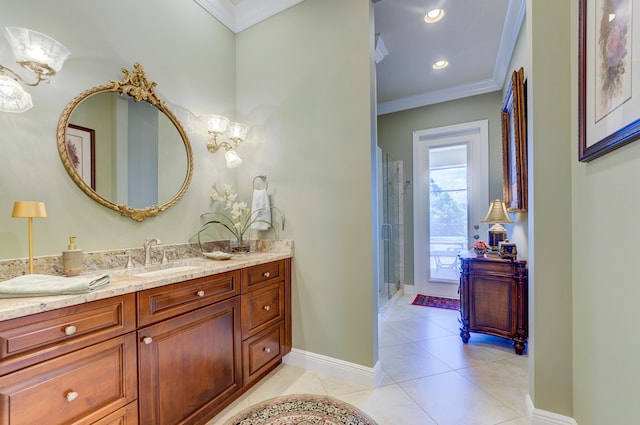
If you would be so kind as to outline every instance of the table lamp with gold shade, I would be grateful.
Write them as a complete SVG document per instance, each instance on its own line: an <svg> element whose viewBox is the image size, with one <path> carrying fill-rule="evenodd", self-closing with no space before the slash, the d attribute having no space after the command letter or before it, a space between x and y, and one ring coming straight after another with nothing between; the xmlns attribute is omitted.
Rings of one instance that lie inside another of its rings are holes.
<svg viewBox="0 0 640 425"><path fill-rule="evenodd" d="M496 200L492 202L486 215L481 221L494 224L489 228L488 235L488 244L493 252L497 252L499 248L499 243L507 239L507 232L502 223L514 223L509 216L504 202L496 198Z"/></svg>
<svg viewBox="0 0 640 425"><path fill-rule="evenodd" d="M44 202L28 201L15 201L12 214L13 218L28 218L28 237L29 259L29 274L33 274L34 268L33 245L33 227L32 218L46 218L47 214Z"/></svg>

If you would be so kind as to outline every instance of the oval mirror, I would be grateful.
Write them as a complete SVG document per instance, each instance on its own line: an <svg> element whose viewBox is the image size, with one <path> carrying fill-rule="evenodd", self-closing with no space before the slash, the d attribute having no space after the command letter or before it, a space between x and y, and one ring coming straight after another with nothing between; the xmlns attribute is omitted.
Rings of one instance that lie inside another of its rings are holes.
<svg viewBox="0 0 640 425"><path fill-rule="evenodd" d="M161 212L173 205L184 195L191 181L193 170L192 150L185 131L175 115L157 95L154 90L156 83L147 81L142 65L136 63L132 72L123 68L124 78L120 81L115 81L83 91L66 106L59 120L57 131L57 144L60 157L65 168L72 179L84 193L102 205L140 222Z"/></svg>

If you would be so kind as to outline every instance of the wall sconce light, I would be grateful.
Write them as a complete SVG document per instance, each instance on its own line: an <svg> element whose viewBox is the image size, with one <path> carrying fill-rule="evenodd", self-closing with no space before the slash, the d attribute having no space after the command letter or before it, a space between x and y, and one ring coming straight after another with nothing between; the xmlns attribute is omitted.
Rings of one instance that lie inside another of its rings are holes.
<svg viewBox="0 0 640 425"><path fill-rule="evenodd" d="M44 202L24 201L15 201L12 214L12 218L28 218L28 236L29 258L29 274L33 274L34 270L33 243L32 218L46 218L47 216L46 208Z"/></svg>
<svg viewBox="0 0 640 425"><path fill-rule="evenodd" d="M66 47L47 35L26 28L14 27L5 27L5 36L12 48L13 53L17 60L17 63L34 74L35 82L28 82L16 72L0 64L0 111L7 112L24 112L33 106L31 97L19 83L30 86L36 86L43 81L49 83L48 77L55 75L62 67L70 52Z"/></svg>
<svg viewBox="0 0 640 425"><path fill-rule="evenodd" d="M242 160L234 149L234 147L245 139L249 129L248 125L235 122L230 122L226 117L218 115L203 115L202 118L205 122L208 133L213 137L207 144L207 148L211 153L215 153L221 148L225 148L225 157L228 168L235 168L241 165ZM227 131L227 136L233 142L233 146L229 141L218 141L218 137L224 134Z"/></svg>
<svg viewBox="0 0 640 425"><path fill-rule="evenodd" d="M492 251L497 251L500 242L506 240L507 236L507 232L502 223L511 223L513 222L509 216L504 202L497 199L492 202L486 215L481 221L483 222L494 223L489 229L488 234L488 244L491 248Z"/></svg>

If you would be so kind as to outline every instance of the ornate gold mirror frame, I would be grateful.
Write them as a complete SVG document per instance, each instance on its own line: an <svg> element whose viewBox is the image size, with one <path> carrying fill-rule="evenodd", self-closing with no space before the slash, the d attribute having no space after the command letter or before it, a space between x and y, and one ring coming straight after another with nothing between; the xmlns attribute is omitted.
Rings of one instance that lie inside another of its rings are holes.
<svg viewBox="0 0 640 425"><path fill-rule="evenodd" d="M185 131L175 115L155 93L154 88L157 84L147 80L143 68L139 63L135 63L133 73L123 67L124 78L120 81L112 81L108 84L92 88L84 91L74 98L64 109L59 120L57 131L57 145L60 157L65 168L71 178L85 194L100 204L116 211L139 222L156 215L174 205L186 192L192 178L193 170L193 159L191 146ZM184 182L176 195L168 201L160 205L155 205L144 208L137 208L124 204L116 204L97 193L82 177L76 170L71 160L66 143L70 117L78 105L86 99L97 94L107 92L117 92L131 97L135 102L146 101L165 114L177 129L183 141L187 157L187 172Z"/></svg>

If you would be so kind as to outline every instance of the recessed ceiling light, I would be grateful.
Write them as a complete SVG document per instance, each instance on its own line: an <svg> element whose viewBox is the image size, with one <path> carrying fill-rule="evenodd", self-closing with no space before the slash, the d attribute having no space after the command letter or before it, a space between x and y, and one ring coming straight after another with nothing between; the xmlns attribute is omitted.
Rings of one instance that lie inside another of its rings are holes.
<svg viewBox="0 0 640 425"><path fill-rule="evenodd" d="M439 60L432 64L433 69L439 70L440 69L446 68L448 65L448 61L446 60Z"/></svg>
<svg viewBox="0 0 640 425"><path fill-rule="evenodd" d="M444 16L444 10L439 8L434 8L436 9L432 9L427 12L424 18L425 22L429 23L433 23L437 22L443 18Z"/></svg>

